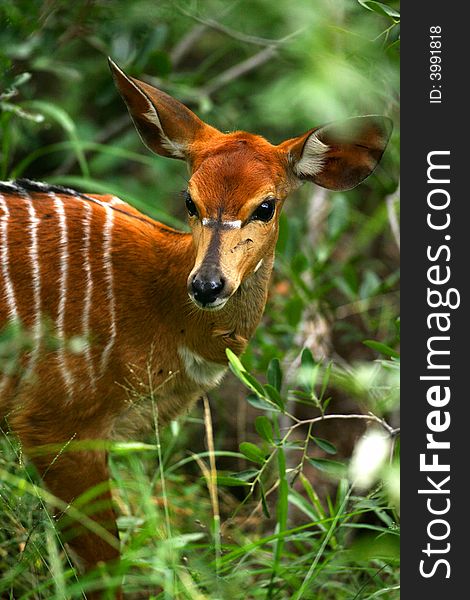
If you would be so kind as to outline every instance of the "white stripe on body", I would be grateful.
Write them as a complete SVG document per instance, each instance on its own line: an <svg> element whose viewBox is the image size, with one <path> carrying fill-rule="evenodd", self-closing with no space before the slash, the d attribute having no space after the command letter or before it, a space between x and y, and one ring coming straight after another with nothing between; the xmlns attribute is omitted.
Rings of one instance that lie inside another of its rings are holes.
<svg viewBox="0 0 470 600"><path fill-rule="evenodd" d="M29 221L30 245L29 254L31 262L34 318L32 334L33 342L33 346L25 376L27 380L34 371L39 354L42 335L41 302L41 281L38 248L38 228L41 220L37 217L32 198L23 193L23 198L28 204Z"/></svg>
<svg viewBox="0 0 470 600"><path fill-rule="evenodd" d="M82 203L85 211L83 226L83 262L85 273L85 295L83 312L82 317L82 333L85 344L85 348L84 352L89 376L93 390L96 390L96 381L91 352L90 327L90 316L92 303L93 283L90 261L90 251L91 223L93 214L92 205L83 199Z"/></svg>
<svg viewBox="0 0 470 600"><path fill-rule="evenodd" d="M109 308L109 337L101 356L101 375L106 368L117 336L116 319L116 307L114 295L114 280L112 260L112 235L114 223L114 211L111 206L126 203L114 196L109 204L97 199L85 197L81 199L84 207L82 259L85 276L85 294L81 325L82 334L85 341L84 356L91 386L96 390L96 376L91 349L91 328L90 321L94 286L90 261L91 239L92 205L86 200L90 200L104 208L106 217L103 232L103 266L107 288L106 292ZM60 237L59 244L59 301L56 319L56 333L60 343L57 355L60 372L69 397L74 393L75 379L67 363L67 343L65 327L67 296L70 287L69 268L69 239L67 219L64 202L56 192L48 191L44 184L44 191L53 201L55 210L58 216ZM28 203L30 243L29 252L32 268L33 303L34 317L32 332L34 344L27 370L28 376L34 370L39 354L43 330L41 315L41 284L38 248L38 227L41 221L37 216L32 200L26 191L11 183L12 192L17 193ZM0 194L0 274L3 278L8 320L12 321L20 319L16 296L10 272L10 259L8 243L8 232L10 213L5 197ZM6 376L0 377L0 392L2 392L8 380ZM80 198L79 194L75 192L75 198Z"/></svg>
<svg viewBox="0 0 470 600"><path fill-rule="evenodd" d="M8 311L7 316L10 321L19 321L19 316L13 284L10 274L8 238L8 227L10 212L5 197L0 194L0 209L4 212L0 218L0 257L1 271L4 287L5 298ZM4 373L0 381L0 395L3 391L8 381L8 376Z"/></svg>
<svg viewBox="0 0 470 600"><path fill-rule="evenodd" d="M57 335L60 341L60 346L58 350L58 360L61 373L69 396L73 394L73 377L67 365L65 330L65 315L67 299L68 283L69 252L68 249L68 236L66 215L63 201L53 192L49 192L49 195L54 202L54 206L59 218L60 242L60 267L59 290L59 303L56 323Z"/></svg>
<svg viewBox="0 0 470 600"><path fill-rule="evenodd" d="M8 311L8 318L11 320L19 320L19 316L13 284L10 274L8 236L8 225L10 213L5 197L0 194L0 207L4 213L0 218L0 228L1 256L0 254L2 274L5 290L5 294Z"/></svg>
<svg viewBox="0 0 470 600"><path fill-rule="evenodd" d="M103 265L105 273L105 277L107 282L107 298L109 305L110 326L109 327L110 337L103 351L101 359L101 374L103 374L108 364L110 354L114 345L117 332L116 327L116 310L114 294L114 281L112 259L112 234L114 222L114 211L110 205L104 204L106 213L103 235Z"/></svg>

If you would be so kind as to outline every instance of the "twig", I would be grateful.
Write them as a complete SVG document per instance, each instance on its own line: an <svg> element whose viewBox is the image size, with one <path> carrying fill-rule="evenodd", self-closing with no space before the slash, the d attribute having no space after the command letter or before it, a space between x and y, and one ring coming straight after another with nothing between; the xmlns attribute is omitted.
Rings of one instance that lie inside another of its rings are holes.
<svg viewBox="0 0 470 600"><path fill-rule="evenodd" d="M215 452L212 421L210 406L207 394L203 396L204 412L204 420L206 432L207 446L209 453L210 476L207 482L209 489L213 513L214 532L213 532L215 544L216 562L216 572L218 573L221 554L221 540L220 533L221 529L220 522L220 513L217 484L217 472L215 456Z"/></svg>
<svg viewBox="0 0 470 600"><path fill-rule="evenodd" d="M247 73L257 68L271 59L276 53L276 49L273 47L267 47L249 58L231 67L215 77L203 88L200 90L201 94L209 96L225 85L241 77Z"/></svg>
<svg viewBox="0 0 470 600"><path fill-rule="evenodd" d="M242 42L254 45L269 47L281 45L291 38L302 32L306 28L302 28L284 37L277 40L273 39L264 38L257 36L248 35L230 28L222 24L215 20L211 19L202 18L183 10L182 12L187 16L193 19L204 26L220 32L227 36Z"/></svg>
<svg viewBox="0 0 470 600"><path fill-rule="evenodd" d="M203 399L204 409L204 418L207 442L207 448L209 453L210 475L210 480L208 481L210 494L213 506L214 518L220 518L220 514L217 487L217 472L215 458L215 452L211 414L209 402L207 395L204 395Z"/></svg>
<svg viewBox="0 0 470 600"><path fill-rule="evenodd" d="M163 456L161 444L160 429L158 406L155 397L152 372L151 371L150 364L147 364L148 381L153 418L153 424L155 431L155 437L157 448L158 461L161 483L164 512L166 525L166 531L167 539L172 538L170 516L168 499L164 469Z"/></svg>
<svg viewBox="0 0 470 600"><path fill-rule="evenodd" d="M353 315L363 313L370 309L380 306L386 298L392 299L398 295L399 291L392 291L370 298L362 299L349 303L340 306L335 310L335 319L343 319Z"/></svg>
<svg viewBox="0 0 470 600"><path fill-rule="evenodd" d="M336 414L325 415L310 419L297 421L295 424L289 427L289 431L286 435L286 439L290 435L293 430L301 426L313 424L327 420L336 419L356 419L376 422L382 426L389 434L393 438L399 435L400 431L400 428L394 428L383 419L371 413L366 415L362 414L348 414L344 415Z"/></svg>
<svg viewBox="0 0 470 600"><path fill-rule="evenodd" d="M200 24L195 26L185 35L182 38L174 47L170 53L170 57L173 67L178 66L181 61L197 42L207 29L207 24Z"/></svg>

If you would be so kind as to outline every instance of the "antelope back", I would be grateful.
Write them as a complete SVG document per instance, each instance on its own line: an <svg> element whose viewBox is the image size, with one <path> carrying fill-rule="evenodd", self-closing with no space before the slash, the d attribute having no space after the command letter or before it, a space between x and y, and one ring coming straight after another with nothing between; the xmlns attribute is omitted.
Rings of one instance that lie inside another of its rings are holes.
<svg viewBox="0 0 470 600"><path fill-rule="evenodd" d="M45 404L50 393L59 388L63 399L91 394L105 383L111 386L124 353L117 353L117 345L140 347L150 343L140 325L151 320L159 303L152 300L155 294L152 285L162 268L158 269L156 244L170 229L159 225L113 196L89 196L63 188L25 181L0 184L0 324L0 329L8 323L22 324L24 352L21 362L12 373L0 373L0 398L41 384ZM184 240L187 236L175 233L175 237ZM20 379L22 383L20 390L16 388Z"/></svg>

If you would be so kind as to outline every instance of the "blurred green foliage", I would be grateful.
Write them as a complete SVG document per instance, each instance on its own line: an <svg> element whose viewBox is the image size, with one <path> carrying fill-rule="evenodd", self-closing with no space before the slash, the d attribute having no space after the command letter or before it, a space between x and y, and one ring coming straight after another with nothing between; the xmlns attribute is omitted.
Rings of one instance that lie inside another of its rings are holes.
<svg viewBox="0 0 470 600"><path fill-rule="evenodd" d="M12 91L15 95L3 101L3 141L9 137L8 155L3 157L3 176L9 176L19 160L52 142L69 139L72 133L58 112L68 115L81 142L106 140L130 150L144 151L127 118L106 66L106 55L110 56L131 74L157 85L188 104L204 119L223 130L243 129L256 131L276 143L327 121L357 114L386 113L396 120L398 101L398 54L394 39L398 33L396 24L388 35L384 33L395 21L369 10L354 0L327 0L272 3L264 0L187 2L121 1L86 1L74 3L59 1L35 2L24 0L4 0L1 7L0 56L2 94ZM123 158L121 163L97 150L88 157L89 172L97 179L111 178L125 190L140 191L133 178L142 180L141 167ZM181 187L184 170L172 161L155 160L152 170L145 169L145 179L152 180L156 198L146 199L150 207L174 190L174 178ZM61 175L87 171L84 165L63 167L64 156L62 152L43 156L22 174L49 179L62 164ZM51 103L57 110L57 114L27 107L33 99ZM392 187L397 175L393 170L385 184Z"/></svg>

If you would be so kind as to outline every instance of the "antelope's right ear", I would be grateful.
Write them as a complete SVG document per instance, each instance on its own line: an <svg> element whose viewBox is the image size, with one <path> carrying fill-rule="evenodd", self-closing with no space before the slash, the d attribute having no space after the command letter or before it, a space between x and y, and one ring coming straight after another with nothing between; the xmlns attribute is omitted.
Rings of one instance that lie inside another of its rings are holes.
<svg viewBox="0 0 470 600"><path fill-rule="evenodd" d="M109 65L116 85L127 106L129 113L142 140L147 147L154 152L163 156L181 159L189 159L192 142L218 131L206 124L184 105L165 93L158 90L152 86L125 74L112 60L108 58Z"/></svg>
<svg viewBox="0 0 470 600"><path fill-rule="evenodd" d="M331 190L348 190L354 188L373 172L380 160L389 140L393 126L392 122L389 118L378 115L369 115L332 123L310 131L303 135L283 142L279 147L287 153L289 164L295 176L300 180L308 180Z"/></svg>

